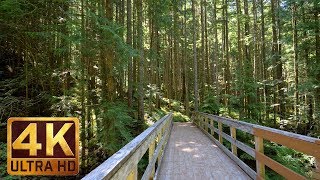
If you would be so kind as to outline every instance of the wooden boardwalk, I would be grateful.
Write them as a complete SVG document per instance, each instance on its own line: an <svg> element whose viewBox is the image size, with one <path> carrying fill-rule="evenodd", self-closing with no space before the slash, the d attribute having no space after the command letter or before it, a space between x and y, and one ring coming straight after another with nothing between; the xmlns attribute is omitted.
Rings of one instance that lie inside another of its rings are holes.
<svg viewBox="0 0 320 180"><path fill-rule="evenodd" d="M228 179L252 179L236 164L217 146L204 134L196 126L191 123L174 123L172 131L165 151L158 177L159 180L204 180L215 179L219 180Z"/></svg>
<svg viewBox="0 0 320 180"><path fill-rule="evenodd" d="M306 154L315 157L315 168L312 173L312 178L320 180L320 143L319 139L267 127L200 112L195 112L192 117L193 123L172 123L173 115L172 113L167 114L118 151L83 178L83 180L100 179L108 179L117 180L122 179L135 180L139 177L143 180L155 179L166 180L206 180L215 179L220 180L265 179L265 167L268 167L287 179L310 179L291 170L264 154L264 139L283 145L287 147ZM236 156L237 149L241 149L256 160L257 168L253 170ZM254 138L255 147L253 148L236 139L236 129L243 131L244 133L251 134ZM138 164L146 152L149 151L149 163L143 174L138 174ZM208 132L209 129L219 136L219 140L229 141L232 145L233 152L230 151L210 134ZM231 135L226 134L222 130L222 125L229 126ZM157 166L156 163L161 163L161 166Z"/></svg>

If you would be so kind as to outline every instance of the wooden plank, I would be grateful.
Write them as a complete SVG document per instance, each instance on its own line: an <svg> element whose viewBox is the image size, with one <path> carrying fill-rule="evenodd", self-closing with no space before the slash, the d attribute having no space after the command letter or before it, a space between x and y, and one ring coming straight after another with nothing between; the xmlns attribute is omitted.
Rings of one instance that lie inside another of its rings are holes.
<svg viewBox="0 0 320 180"><path fill-rule="evenodd" d="M209 133L204 131L203 129L199 128L202 132L208 136L220 149L236 163L239 167L253 179L255 179L257 177L257 173L253 170L246 164L240 159L236 156L234 155L225 147L217 140L210 134Z"/></svg>
<svg viewBox="0 0 320 180"><path fill-rule="evenodd" d="M162 136L162 130L161 130L158 135L158 140L159 138L157 149L158 147L160 148L160 154L162 150L162 148L161 146L159 147L159 143L160 143ZM160 160L160 155L158 158L158 164L160 164L161 158Z"/></svg>
<svg viewBox="0 0 320 180"><path fill-rule="evenodd" d="M232 139L236 140L236 129L234 127L230 127L230 132ZM236 156L237 156L237 147L234 142L230 142L231 144L232 153Z"/></svg>
<svg viewBox="0 0 320 180"><path fill-rule="evenodd" d="M128 163L123 164L123 165L119 170L112 178L113 180L124 179L122 173L123 172L127 172L128 167L130 167L130 163L133 162L139 162L139 161L145 153L146 151L142 152L144 151L137 151L137 153L136 153L131 157L129 158L132 158L128 160ZM163 145L164 144L160 145L160 141L157 147L157 149L158 147L161 154L161 151L160 151L163 146ZM160 156L160 161L158 169L160 167L161 163L162 156L161 158ZM172 121L172 117L173 116L169 117L170 124ZM161 132L163 131L159 130L153 134L157 135L156 134L157 132ZM144 150L147 147L144 147L140 148ZM167 130L167 131L171 131L171 129ZM150 141L149 144L151 143ZM161 139L163 139L162 137Z"/></svg>
<svg viewBox="0 0 320 180"><path fill-rule="evenodd" d="M153 179L154 175L154 172L151 171L154 170L155 164L159 156L161 156L160 154L162 150L162 147L165 146L168 139L169 135L171 131L171 128L168 128L165 132L163 137L160 141L150 160L150 155L149 158L149 163L141 179L145 180L149 179Z"/></svg>
<svg viewBox="0 0 320 180"><path fill-rule="evenodd" d="M209 127L211 130L211 134L214 138L214 133L213 126L214 128L214 123L213 119L210 119L210 125ZM211 127L212 127L213 128L211 128Z"/></svg>
<svg viewBox="0 0 320 180"><path fill-rule="evenodd" d="M256 152L256 159L260 162L267 166L273 170L287 179L303 180L306 179L305 177L289 169L277 162L268 157L261 153L257 151Z"/></svg>
<svg viewBox="0 0 320 180"><path fill-rule="evenodd" d="M285 146L307 154L313 156L317 158L320 158L320 144L317 144L316 140L315 142L313 142L307 141L303 139L299 138L299 139L296 138L291 136L287 136L287 134L283 134L275 131L270 131L262 129L255 128L254 131L254 135L257 136L261 137L268 140Z"/></svg>
<svg viewBox="0 0 320 180"><path fill-rule="evenodd" d="M172 121L173 117L171 116L170 118L169 129L170 127L169 131L170 133L169 133L167 138L165 142L165 143L164 147L165 145L164 151L166 150L167 146L166 146L171 135L171 131L172 131L173 125ZM159 179L157 178L159 175L160 169L162 164L158 164L158 168L156 170L155 174L154 179ZM161 158L162 160L163 156L163 154Z"/></svg>
<svg viewBox="0 0 320 180"><path fill-rule="evenodd" d="M237 121L230 119L218 116L210 114L198 112L200 114L198 115L204 116L210 119L212 119L217 122L220 122L226 125L235 127L236 128L245 132L252 134L253 132L253 124L248 123L240 121Z"/></svg>
<svg viewBox="0 0 320 180"><path fill-rule="evenodd" d="M249 123L241 121L234 120L230 118L227 118L210 114L200 112L196 112L196 114L203 116L205 116L218 122L221 122L226 125L235 127L235 128L251 134L253 134L254 129L261 129L266 131L273 132L279 134L285 135L285 136L294 138L320 145L320 140L316 138L311 137L293 133L285 131L272 128Z"/></svg>
<svg viewBox="0 0 320 180"><path fill-rule="evenodd" d="M265 177L265 166L262 161L256 158L256 166L257 176L262 178L263 180ZM256 153L254 154L257 154L257 152L263 154L264 152L264 146L263 139L260 137L255 136L255 147Z"/></svg>
<svg viewBox="0 0 320 180"><path fill-rule="evenodd" d="M138 169L136 165L129 174L127 178L125 179L130 180L137 180L138 176Z"/></svg>
<svg viewBox="0 0 320 180"><path fill-rule="evenodd" d="M161 150L162 150L160 153L160 161L159 158L157 159L159 160L158 163L159 167L158 165L158 169L161 165L162 160L164 155L164 151L167 144L167 142L169 138L170 135L169 134L171 133L171 129L173 124L172 123L172 118L173 118L171 115L170 119L169 123L170 121L170 126L167 127L170 127L167 137L165 139L164 145L163 145Z"/></svg>
<svg viewBox="0 0 320 180"><path fill-rule="evenodd" d="M240 141L233 139L232 137L227 134L223 132L222 134L223 138L224 138L231 143L235 144L236 146L248 154L254 158L255 158L255 150L249 146L245 144Z"/></svg>
<svg viewBox="0 0 320 180"><path fill-rule="evenodd" d="M223 144L223 140L222 133L223 133L222 126L222 122L218 122L219 134L219 141L222 145Z"/></svg>
<svg viewBox="0 0 320 180"><path fill-rule="evenodd" d="M205 129L208 133L208 126L209 126L208 122L208 118L205 118Z"/></svg>
<svg viewBox="0 0 320 180"><path fill-rule="evenodd" d="M113 155L84 177L83 180L98 179L111 179L116 173L122 169L121 174L120 172L121 179L125 179L129 173L132 169L138 162L145 153L149 147L150 143L154 141L158 132L164 125L164 121L169 121L172 117L172 112L162 118L143 132Z"/></svg>
<svg viewBox="0 0 320 180"><path fill-rule="evenodd" d="M149 165L152 160L154 156L155 148L155 142L153 142L150 144L149 151ZM148 179L153 179L155 171L155 170L154 166L153 166L150 171L151 171L149 176L150 178Z"/></svg>
<svg viewBox="0 0 320 180"><path fill-rule="evenodd" d="M211 126L210 128L213 129L214 132L218 134L219 134L219 130L216 128Z"/></svg>
<svg viewBox="0 0 320 180"><path fill-rule="evenodd" d="M244 122L222 117L200 112L196 112L197 116L202 116L208 118L212 121L217 121L219 130L214 127L211 123L206 126L215 132L218 131L219 135L219 141L215 141L223 143L223 138L227 139L231 143L233 142L236 147L240 148L237 144L238 140L233 140L232 135L233 137L232 131L230 136L222 132L221 128L222 124L228 125L232 128L238 129L251 134L256 135L255 140L263 142L263 138L288 147L315 157L318 160L320 157L320 140L318 139L293 133L271 128L249 123ZM261 171L261 174L264 174L264 164L260 164L258 159L257 164L258 170ZM261 146L256 143L257 151L261 151L263 154L263 145ZM252 148L249 147L249 150L250 154L254 154L253 157L256 156L256 153L252 153ZM253 177L256 178L264 178L264 175ZM213 140L215 138L212 136ZM243 147L248 147L246 145ZM313 173L316 175L317 173Z"/></svg>

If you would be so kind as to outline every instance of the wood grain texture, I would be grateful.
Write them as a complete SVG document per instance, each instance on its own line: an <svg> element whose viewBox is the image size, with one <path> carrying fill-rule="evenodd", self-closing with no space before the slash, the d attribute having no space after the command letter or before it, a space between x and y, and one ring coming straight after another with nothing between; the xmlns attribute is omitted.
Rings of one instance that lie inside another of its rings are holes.
<svg viewBox="0 0 320 180"><path fill-rule="evenodd" d="M243 143L237 140L232 138L232 137L225 133L222 133L223 138L224 138L229 141L229 142L234 144L234 145L242 150L254 158L255 158L255 153L254 149Z"/></svg>
<svg viewBox="0 0 320 180"><path fill-rule="evenodd" d="M208 117L206 118L212 119L217 122L220 122L226 125L231 126L248 133L253 134L253 129L254 125L252 124L240 121L238 121L231 119L214 115L205 113L198 112L196 113L200 116Z"/></svg>
<svg viewBox="0 0 320 180"><path fill-rule="evenodd" d="M219 141L222 145L223 144L223 140L222 133L223 133L222 128L222 122L218 122L219 136Z"/></svg>
<svg viewBox="0 0 320 180"><path fill-rule="evenodd" d="M237 147L235 143L236 141L236 128L232 127L230 127L230 133L233 141L229 143L231 143L232 154L233 153L236 157L237 155Z"/></svg>
<svg viewBox="0 0 320 180"><path fill-rule="evenodd" d="M130 180L137 180L138 174L138 169L136 165L129 174L127 178L125 179Z"/></svg>
<svg viewBox="0 0 320 180"><path fill-rule="evenodd" d="M222 137L224 138L228 141L233 144L238 148L239 148L254 158L255 158L255 150L247 145L233 138L227 134L223 132L222 133ZM209 128L210 129L214 132L218 134L219 134L219 130L211 125L207 124Z"/></svg>
<svg viewBox="0 0 320 180"><path fill-rule="evenodd" d="M163 180L204 180L215 179L219 180L228 179L247 180L251 178L230 158L215 144L211 141L209 137L202 133L201 130L191 123L174 123L172 132L165 151L159 174L156 179Z"/></svg>
<svg viewBox="0 0 320 180"><path fill-rule="evenodd" d="M202 129L199 126L199 129L211 139L219 148L241 168L247 174L253 179L255 179L257 177L257 173L253 170L246 164L231 152L210 134L206 132Z"/></svg>
<svg viewBox="0 0 320 180"><path fill-rule="evenodd" d="M262 137L262 138L288 147L315 157L320 159L320 145L315 142L317 141L311 142L304 139L306 138L297 138L300 136L289 136L288 134L281 131L271 131L264 129L258 128L254 128L254 135L257 136Z"/></svg>
<svg viewBox="0 0 320 180"><path fill-rule="evenodd" d="M265 166L262 161L256 158L256 168L257 176L258 176L264 179L265 177ZM264 147L263 138L255 136L255 153L256 151L255 155L258 153L256 152L263 154L264 152Z"/></svg>
<svg viewBox="0 0 320 180"><path fill-rule="evenodd" d="M311 137L293 133L268 127L262 126L255 124L251 124L246 122L234 120L230 118L227 118L210 114L199 112L194 112L199 116L204 116L214 120L215 121L220 122L231 127L235 127L235 128L251 134L253 134L254 129L258 129L267 131L273 133L280 134L289 137L299 140L305 141L314 144L320 145L320 140L316 138ZM318 153L319 155L319 146L315 146L313 147L317 147Z"/></svg>
<svg viewBox="0 0 320 180"><path fill-rule="evenodd" d="M154 176L153 171L155 167L155 164L158 158L161 158L162 154L161 154L163 151L162 146L163 148L166 144L171 131L171 127L169 128L167 128L167 129L164 134L165 134L164 136L158 144L156 149L152 155L150 160L150 155L149 158L149 163L141 179L143 180L152 179L153 179ZM161 161L162 160L158 161L161 162Z"/></svg>
<svg viewBox="0 0 320 180"><path fill-rule="evenodd" d="M154 156L155 150L155 142L153 142L150 144L149 151L149 162L151 162ZM150 173L149 177L152 178L154 177L155 169L153 166L151 170L150 169Z"/></svg>
<svg viewBox="0 0 320 180"><path fill-rule="evenodd" d="M223 146L223 138L230 142L231 144L232 151L235 152L236 146L256 159L257 172L257 176L252 178L265 179L265 165L269 166L270 164L272 169L275 168L281 169L281 173L277 172L286 177L300 179L304 177L294 172L273 160L265 158L263 154L263 139L269 140L288 147L315 157L318 160L320 156L320 140L318 139L293 133L271 128L239 121L236 121L232 119L222 117L204 113L196 112L195 114L198 116L208 118L212 121L218 122L218 130L211 123L203 122L199 127L201 130L212 138L221 149L225 151L225 153L233 159L237 156L232 157L229 150ZM235 136L236 129L255 135L255 151L250 147L236 140ZM206 128L208 128L215 132L219 134L219 141L216 140L213 136L209 134ZM223 132L222 131L222 124L230 126L230 132L231 136ZM317 179L319 173L315 170L313 179ZM257 152L263 155L263 157L256 158ZM243 162L237 162L240 167ZM267 162L261 162L267 159ZM232 154L236 156L236 153Z"/></svg>
<svg viewBox="0 0 320 180"><path fill-rule="evenodd" d="M287 179L302 180L306 179L305 177L285 167L279 163L275 161L270 158L259 152L256 152L256 157L257 161L258 161L262 163L270 168ZM258 174L259 176L259 173Z"/></svg>
<svg viewBox="0 0 320 180"><path fill-rule="evenodd" d="M210 124L209 128L211 129L211 134L214 138L214 135L215 131L213 130L214 124L214 123L213 119L210 119Z"/></svg>

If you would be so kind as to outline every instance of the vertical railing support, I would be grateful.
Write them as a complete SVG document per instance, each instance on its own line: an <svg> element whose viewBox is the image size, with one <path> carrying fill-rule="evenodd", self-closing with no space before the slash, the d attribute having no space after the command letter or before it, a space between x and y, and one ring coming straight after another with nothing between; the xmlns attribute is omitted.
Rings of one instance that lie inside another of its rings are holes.
<svg viewBox="0 0 320 180"><path fill-rule="evenodd" d="M230 127L230 132L231 136L234 140L235 142L236 138L236 128L232 127ZM231 143L231 148L232 152L236 157L237 155L237 146L233 143Z"/></svg>
<svg viewBox="0 0 320 180"><path fill-rule="evenodd" d="M152 161L155 149L155 141L151 143L149 149L149 162L151 162ZM155 168L153 168L150 175L149 179L153 179L155 172Z"/></svg>
<svg viewBox="0 0 320 180"><path fill-rule="evenodd" d="M222 123L220 122L218 122L219 134L219 141L222 145L223 143L222 130Z"/></svg>
<svg viewBox="0 0 320 180"><path fill-rule="evenodd" d="M136 164L129 174L127 178L127 180L137 180L138 178L138 169Z"/></svg>
<svg viewBox="0 0 320 180"><path fill-rule="evenodd" d="M210 119L211 130L211 134L214 138L214 132L213 127L214 129L214 123L213 119Z"/></svg>
<svg viewBox="0 0 320 180"><path fill-rule="evenodd" d="M258 177L264 179L265 177L265 165L261 162L258 160L256 160L256 164L257 174ZM258 152L264 154L264 151L263 138L256 136L255 137L255 148L256 152Z"/></svg>
<svg viewBox="0 0 320 180"><path fill-rule="evenodd" d="M205 131L208 132L209 125L208 122L208 118L205 118Z"/></svg>
<svg viewBox="0 0 320 180"><path fill-rule="evenodd" d="M205 122L206 120L204 116L202 120L203 125L203 129L204 131L206 127Z"/></svg>
<svg viewBox="0 0 320 180"><path fill-rule="evenodd" d="M158 158L158 164L162 163L161 162L161 157L162 147L160 147L160 152ZM162 137L162 133L163 135L162 129L161 129L158 135L158 141L159 143Z"/></svg>

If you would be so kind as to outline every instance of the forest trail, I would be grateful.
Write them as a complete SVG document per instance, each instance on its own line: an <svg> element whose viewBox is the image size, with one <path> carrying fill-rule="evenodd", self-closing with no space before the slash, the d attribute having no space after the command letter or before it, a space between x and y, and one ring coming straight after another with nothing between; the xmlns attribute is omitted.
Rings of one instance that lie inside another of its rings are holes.
<svg viewBox="0 0 320 180"><path fill-rule="evenodd" d="M199 129L192 123L173 123L173 128L165 151L160 170L159 176L159 180L174 179L231 179L235 177L238 179L252 179L233 161L215 144Z"/></svg>

